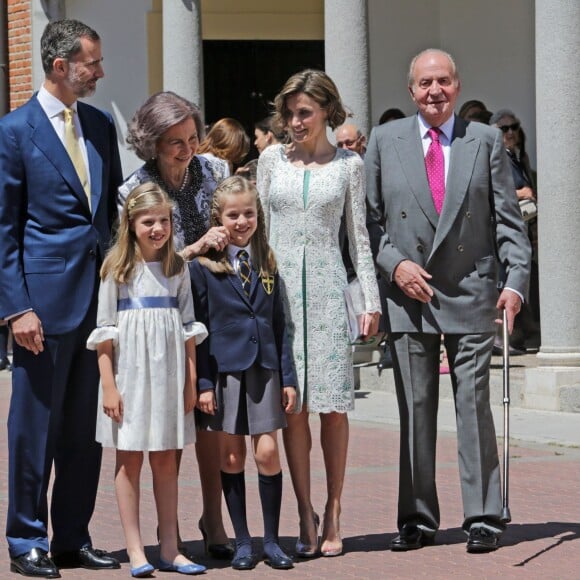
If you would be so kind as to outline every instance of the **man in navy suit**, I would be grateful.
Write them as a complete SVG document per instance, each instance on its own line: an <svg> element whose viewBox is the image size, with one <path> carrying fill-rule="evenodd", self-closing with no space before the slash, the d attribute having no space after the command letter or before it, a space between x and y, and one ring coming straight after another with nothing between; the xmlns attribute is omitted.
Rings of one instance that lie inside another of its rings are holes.
<svg viewBox="0 0 580 580"><path fill-rule="evenodd" d="M94 508L101 462L101 447L95 442L98 384L97 357L85 348L86 338L95 325L100 263L108 247L115 210L116 189L122 178L115 128L111 116L85 104L77 102L77 98L93 95L98 80L103 77L100 37L93 29L73 19L49 22L41 38L41 51L45 80L42 87L27 103L0 120L0 266L0 317L9 321L14 336L13 384L8 423L9 467L9 501L7 519L7 535L12 571L28 576L51 578L59 577L58 567L119 568L119 562L92 547L88 526ZM50 512L53 536L49 547L47 490L53 465L54 475ZM66 124L67 114L75 127ZM70 147L71 133L75 147Z"/></svg>

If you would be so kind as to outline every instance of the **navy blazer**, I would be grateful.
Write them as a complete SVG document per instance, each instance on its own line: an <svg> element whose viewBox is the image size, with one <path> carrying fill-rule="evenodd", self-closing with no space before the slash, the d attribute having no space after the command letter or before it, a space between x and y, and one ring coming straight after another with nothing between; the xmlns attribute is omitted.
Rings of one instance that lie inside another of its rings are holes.
<svg viewBox="0 0 580 580"><path fill-rule="evenodd" d="M2 248L0 255L0 318L30 309L36 311L47 334L63 334L77 327L85 317L92 301L101 261L110 243L111 226L116 215L116 189L123 180L114 123L110 115L84 103L78 102L78 112L87 149L91 186L91 212L85 193L69 156L34 94L26 104L0 119L0 237Z"/></svg>
<svg viewBox="0 0 580 580"><path fill-rule="evenodd" d="M289 342L283 305L280 292L280 278L275 274L272 292L268 295L257 272L253 271L250 297L246 296L238 276L229 274L215 274L196 260L190 264L190 271L196 316L209 329L209 338L197 346L198 389L203 390L214 388L218 373L242 372L256 363L264 368L280 372L281 386L296 386L296 377L291 348Z"/></svg>

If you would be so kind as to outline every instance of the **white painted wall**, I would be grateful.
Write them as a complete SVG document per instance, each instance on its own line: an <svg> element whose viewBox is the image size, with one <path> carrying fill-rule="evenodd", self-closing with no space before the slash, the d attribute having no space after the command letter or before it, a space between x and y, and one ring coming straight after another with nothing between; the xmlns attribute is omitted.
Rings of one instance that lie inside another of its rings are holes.
<svg viewBox="0 0 580 580"><path fill-rule="evenodd" d="M151 7L151 0L100 0L96 2L89 0L68 0L66 4L66 16L86 23L97 31L102 41L103 64L105 77L99 81L95 95L86 101L113 114L116 120L120 143L123 144L126 124L132 117L134 113L148 96L148 72L146 16ZM131 152L120 146L124 175L127 176L143 163Z"/></svg>
<svg viewBox="0 0 580 580"><path fill-rule="evenodd" d="M381 113L388 107L400 107L407 115L415 111L406 88L406 81L409 62L416 53L425 48L436 47L449 51L457 62L462 82L462 91L458 100L458 109L464 101L475 98L483 101L491 111L510 107L520 119L527 136L527 149L534 167L536 158L535 94L534 0L487 0L483 2L458 0L368 0L370 45L371 120L376 125Z"/></svg>
<svg viewBox="0 0 580 580"><path fill-rule="evenodd" d="M536 158L535 91L534 0L487 0L483 2L459 0L368 0L370 71L371 123L376 124L381 113L388 107L400 107L407 115L415 111L406 86L408 64L416 53L427 47L440 47L451 52L457 61L462 81L462 92L458 101L458 107L466 100L476 98L483 100L491 111L511 107L520 118L528 139L528 151L534 167ZM152 0L66 0L66 15L86 22L98 31L103 41L105 78L100 81L96 94L89 102L113 113L117 110L118 129L125 129L125 124L148 95L148 79L146 15L151 8ZM124 170L127 174L141 163L129 152L123 154Z"/></svg>

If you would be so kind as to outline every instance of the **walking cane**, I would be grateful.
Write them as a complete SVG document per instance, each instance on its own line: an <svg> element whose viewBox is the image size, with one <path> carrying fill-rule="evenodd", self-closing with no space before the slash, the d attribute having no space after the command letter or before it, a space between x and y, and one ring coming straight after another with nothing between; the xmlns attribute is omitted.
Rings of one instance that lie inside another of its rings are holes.
<svg viewBox="0 0 580 580"><path fill-rule="evenodd" d="M503 502L501 514L501 521L508 524L511 520L510 510L508 505L509 501L509 412L510 396L509 373L509 336L506 310L504 308L503 313L503 396L504 419L503 463Z"/></svg>

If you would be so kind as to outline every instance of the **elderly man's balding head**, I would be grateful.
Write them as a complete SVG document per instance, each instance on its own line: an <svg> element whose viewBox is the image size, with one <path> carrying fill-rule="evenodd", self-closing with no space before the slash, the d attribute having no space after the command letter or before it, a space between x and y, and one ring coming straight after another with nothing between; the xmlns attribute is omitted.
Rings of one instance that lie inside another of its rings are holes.
<svg viewBox="0 0 580 580"><path fill-rule="evenodd" d="M362 156L366 149L366 138L357 127L356 125L349 123L338 127L335 131L336 145L340 148L344 148L355 152Z"/></svg>

